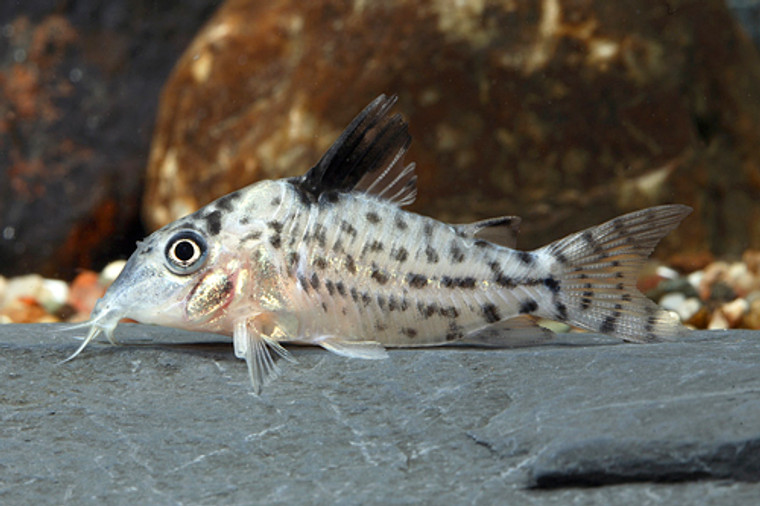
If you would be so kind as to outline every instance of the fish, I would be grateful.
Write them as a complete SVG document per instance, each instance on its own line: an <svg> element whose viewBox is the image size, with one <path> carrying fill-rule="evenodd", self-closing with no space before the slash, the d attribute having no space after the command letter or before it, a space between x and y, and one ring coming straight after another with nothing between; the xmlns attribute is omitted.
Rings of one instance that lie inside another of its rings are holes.
<svg viewBox="0 0 760 506"><path fill-rule="evenodd" d="M390 114L397 97L380 95L358 114L316 164L302 176L261 181L228 194L158 230L139 243L118 277L94 307L89 320L79 325L90 330L68 361L79 355L100 333L114 344L114 329L123 318L143 323L232 336L235 357L246 360L250 382L255 394L280 374L279 359L294 360L284 343L315 345L347 358L386 359L388 348L410 348L469 343L494 344L493 338L478 340L486 330L499 329L496 345L545 332L535 325L536 318L550 319L631 342L647 343L674 338L686 331L677 318L644 296L636 287L638 271L662 238L692 211L683 204L662 205L632 212L529 251L515 249L520 218L508 215L467 224L451 224L404 210L417 196L415 164L403 161L412 138L401 114Z"/></svg>

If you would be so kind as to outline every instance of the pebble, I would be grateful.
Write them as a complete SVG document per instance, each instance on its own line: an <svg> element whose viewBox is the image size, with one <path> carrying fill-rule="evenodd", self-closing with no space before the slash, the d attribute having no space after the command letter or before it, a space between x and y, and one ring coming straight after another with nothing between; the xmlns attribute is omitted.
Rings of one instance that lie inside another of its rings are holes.
<svg viewBox="0 0 760 506"><path fill-rule="evenodd" d="M99 281L102 286L106 287L113 283L118 276L121 272L126 264L126 260L118 260L110 263L102 270L100 274Z"/></svg>
<svg viewBox="0 0 760 506"><path fill-rule="evenodd" d="M743 318L749 309L749 304L744 298L738 298L730 302L726 303L721 306L720 311L724 316L730 328L736 328L741 322Z"/></svg>

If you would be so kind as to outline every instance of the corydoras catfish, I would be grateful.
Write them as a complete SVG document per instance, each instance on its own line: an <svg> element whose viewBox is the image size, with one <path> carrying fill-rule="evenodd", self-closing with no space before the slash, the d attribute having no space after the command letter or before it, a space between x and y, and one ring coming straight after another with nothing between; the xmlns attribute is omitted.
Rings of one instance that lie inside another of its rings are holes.
<svg viewBox="0 0 760 506"><path fill-rule="evenodd" d="M414 201L417 192L414 165L402 161L411 139L402 116L389 114L396 97L379 96L358 115L314 167L301 177L262 181L229 194L149 235L137 248L114 283L96 305L88 322L89 333L71 359L101 332L113 342L113 331L121 319L233 336L235 356L245 359L255 392L278 372L275 355L292 360L282 342L313 344L343 356L370 359L386 358L385 347L420 347L477 341L477 334L490 327L503 326L502 339L522 334L530 324L525 315L550 319L633 342L650 342L673 337L683 330L677 319L642 295L635 286L638 271L657 243L691 211L684 205L666 205L632 212L529 252L513 249L518 218L508 216L455 226L401 209Z"/></svg>

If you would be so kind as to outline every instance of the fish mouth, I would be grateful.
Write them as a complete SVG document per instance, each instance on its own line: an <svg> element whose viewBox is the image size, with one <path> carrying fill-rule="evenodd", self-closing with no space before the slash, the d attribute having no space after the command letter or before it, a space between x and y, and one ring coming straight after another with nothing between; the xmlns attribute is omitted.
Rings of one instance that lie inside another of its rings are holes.
<svg viewBox="0 0 760 506"><path fill-rule="evenodd" d="M90 320L68 326L64 329L67 331L89 328L88 334L84 337L81 345L68 357L60 362L59 364L65 363L70 361L79 355L87 346L91 341L101 334L105 335L109 342L114 345L118 344L113 335L116 327L123 316L115 310L99 311L97 303Z"/></svg>

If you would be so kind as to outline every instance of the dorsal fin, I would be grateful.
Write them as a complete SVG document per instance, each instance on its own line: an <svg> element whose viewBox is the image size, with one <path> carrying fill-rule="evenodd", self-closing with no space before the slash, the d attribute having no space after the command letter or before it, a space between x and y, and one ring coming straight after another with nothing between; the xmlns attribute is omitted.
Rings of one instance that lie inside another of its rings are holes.
<svg viewBox="0 0 760 506"><path fill-rule="evenodd" d="M502 217L492 218L468 224L454 225L460 235L471 238L485 240L503 246L511 248L516 247L517 237L521 220L519 216L504 216Z"/></svg>
<svg viewBox="0 0 760 506"><path fill-rule="evenodd" d="M397 97L381 95L360 112L314 167L302 176L291 180L315 200L325 191L365 192L396 203L401 206L411 204L416 196L416 176L414 172L414 164L404 165L403 158L411 141L407 124L399 114L388 116L389 109L397 102Z"/></svg>

